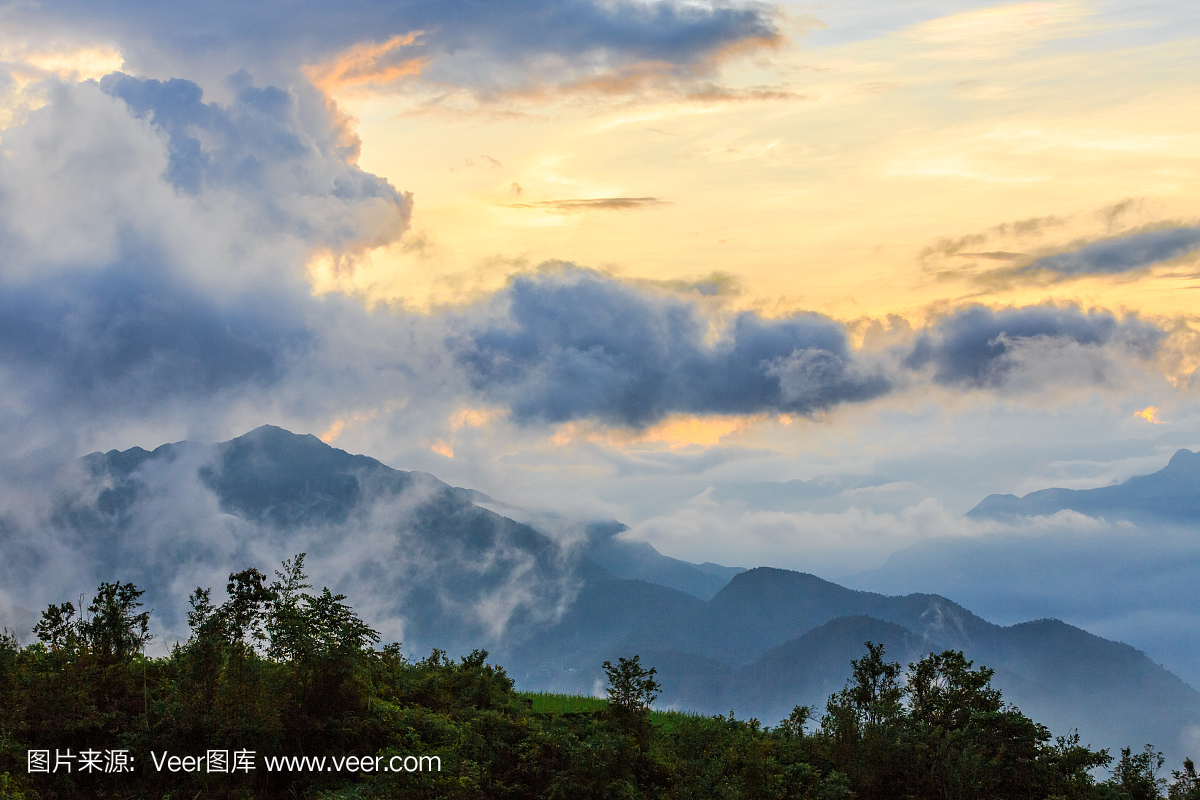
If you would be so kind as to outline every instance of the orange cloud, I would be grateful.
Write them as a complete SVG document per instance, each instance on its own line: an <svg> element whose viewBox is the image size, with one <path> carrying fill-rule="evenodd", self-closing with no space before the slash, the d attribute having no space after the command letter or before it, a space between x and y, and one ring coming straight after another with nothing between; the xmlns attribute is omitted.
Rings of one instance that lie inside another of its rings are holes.
<svg viewBox="0 0 1200 800"><path fill-rule="evenodd" d="M1134 416L1141 418L1153 424L1165 424L1165 421L1158 418L1159 409L1153 406L1149 406L1142 410L1135 412Z"/></svg>
<svg viewBox="0 0 1200 800"><path fill-rule="evenodd" d="M572 422L561 425L549 442L556 446L565 446L578 441L585 441L615 447L623 447L640 444L662 444L673 450L695 445L707 447L718 445L724 437L740 432L769 417L765 414L703 417L688 415L674 415L653 426L640 431L600 428L585 422Z"/></svg>
<svg viewBox="0 0 1200 800"><path fill-rule="evenodd" d="M504 416L504 410L496 408L480 408L464 407L451 416L448 423L450 430L456 432L466 427L482 427Z"/></svg>
<svg viewBox="0 0 1200 800"><path fill-rule="evenodd" d="M353 46L326 62L304 67L304 73L316 86L329 93L341 90L369 85L380 86L406 77L419 75L429 60L423 57L402 58L402 51L414 43L423 32L415 31L407 34L398 35L380 44L364 43Z"/></svg>
<svg viewBox="0 0 1200 800"><path fill-rule="evenodd" d="M331 444L341 436L347 425L355 425L371 421L379 414L380 409L356 413L340 418L333 421L328 429L317 437L327 444Z"/></svg>
<svg viewBox="0 0 1200 800"><path fill-rule="evenodd" d="M116 49L107 45L85 45L81 46L65 45L34 49L23 45L12 47L0 43L0 61L15 66L21 77L27 80L37 80L52 75L65 80L80 80L97 79L108 73L121 69L124 63L123 55Z"/></svg>

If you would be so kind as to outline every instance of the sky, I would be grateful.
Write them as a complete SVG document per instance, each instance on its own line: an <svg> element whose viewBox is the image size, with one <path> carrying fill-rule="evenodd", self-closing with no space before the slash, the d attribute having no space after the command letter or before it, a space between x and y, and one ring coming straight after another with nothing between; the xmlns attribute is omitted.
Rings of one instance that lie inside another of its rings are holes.
<svg viewBox="0 0 1200 800"><path fill-rule="evenodd" d="M1147 616L1170 614L1176 633L1200 622L1172 604L1091 617L1069 598L1095 580L1072 548L1094 530L1117 567L1141 540L1092 520L1046 518L1004 529L961 516L988 494L1102 486L1163 467L1178 447L1200 448L1200 315L1200 162L1200 9L1180 2L843 2L835 5L618 0L435 0L155 4L134 1L5 0L0 6L0 497L10 515L32 514L63 465L88 452L184 440L223 441L267 422L486 493L512 505L584 519L618 519L669 556L743 566L775 565L840 579L879 569L895 553L928 542L1037 542L1061 564L1061 589L1030 605L1016 589L952 598L984 605L993 618L1062 615L1177 664L1200 651L1200 639L1148 633ZM1160 577L1149 567L1116 581L1132 597ZM1197 563L1191 539L1178 537L1163 558Z"/></svg>

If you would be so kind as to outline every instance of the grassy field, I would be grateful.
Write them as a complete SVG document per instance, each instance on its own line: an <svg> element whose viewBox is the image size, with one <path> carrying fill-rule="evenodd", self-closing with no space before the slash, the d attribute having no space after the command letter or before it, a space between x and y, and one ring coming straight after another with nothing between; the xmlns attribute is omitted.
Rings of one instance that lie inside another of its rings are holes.
<svg viewBox="0 0 1200 800"><path fill-rule="evenodd" d="M607 707L607 699L588 696L557 694L542 692L520 692L520 696L532 702L532 712L543 714L555 714L593 712L602 710ZM706 716L695 712L664 710L653 710L651 714L651 723L658 727L671 730L677 722L685 719Z"/></svg>
<svg viewBox="0 0 1200 800"><path fill-rule="evenodd" d="M607 699L578 695L555 694L543 692L521 692L520 696L532 702L532 712L537 713L555 714L589 712L598 711L606 708L608 703Z"/></svg>

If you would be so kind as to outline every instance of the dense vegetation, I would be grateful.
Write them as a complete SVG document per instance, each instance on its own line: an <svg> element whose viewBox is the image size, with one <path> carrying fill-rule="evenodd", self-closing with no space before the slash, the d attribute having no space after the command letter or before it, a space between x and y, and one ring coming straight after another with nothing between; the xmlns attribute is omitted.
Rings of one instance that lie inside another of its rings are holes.
<svg viewBox="0 0 1200 800"><path fill-rule="evenodd" d="M1200 781L1190 760L1168 780L1159 777L1163 759L1151 746L1116 758L1081 745L1076 736L1053 739L1047 730L1005 703L990 683L992 672L951 651L931 655L903 669L873 643L853 665L853 676L819 716L802 706L774 729L757 721L651 710L660 685L636 656L605 664L610 700L518 694L504 671L478 650L456 661L437 650L418 662L403 657L397 644L375 649L379 637L336 594L307 592L302 555L285 563L273 582L254 568L230 576L225 603L215 607L207 589L191 595L191 638L164 658L147 658L148 619L131 584L103 584L85 612L70 603L49 606L34 630L40 642L21 648L11 634L0 640L0 798L330 798L353 797L438 798L889 798L1079 798L1200 800ZM266 759L278 756L313 758L271 770ZM30 751L48 754L46 762L31 761ZM133 758L124 772L119 753ZM1093 778L1104 767L1108 780Z"/></svg>

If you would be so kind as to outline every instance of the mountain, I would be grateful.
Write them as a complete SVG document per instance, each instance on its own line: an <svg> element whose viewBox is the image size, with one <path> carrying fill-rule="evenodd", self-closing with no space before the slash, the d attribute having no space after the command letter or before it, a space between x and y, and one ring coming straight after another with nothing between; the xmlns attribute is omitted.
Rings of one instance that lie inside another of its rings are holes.
<svg viewBox="0 0 1200 800"><path fill-rule="evenodd" d="M92 454L83 458L83 480L64 498L54 516L58 538L70 540L102 579L132 580L147 590L146 601L176 636L185 636L179 599L197 585L222 585L228 571L252 565L267 571L295 552L307 552L313 577L348 595L416 648L461 648L495 641L499 631L523 632L549 619L574 591L562 549L546 534L473 504L473 492L451 487L427 474L394 470L376 460L333 448L311 435L296 435L277 427L265 426L227 442L211 445L182 442L156 448Z"/></svg>
<svg viewBox="0 0 1200 800"><path fill-rule="evenodd" d="M711 563L695 564L663 555L648 543L624 539L618 535L629 529L616 521L587 525L587 538L582 553L589 559L618 577L636 579L676 589L703 600L708 600L724 587L733 577L746 570L739 567L727 567Z"/></svg>
<svg viewBox="0 0 1200 800"><path fill-rule="evenodd" d="M935 650L956 649L996 670L995 684L1026 713L1062 734L1076 727L1093 746L1136 746L1152 740L1177 762L1187 750L1184 738L1200 726L1200 694L1137 650L1048 619L1002 628L938 594L914 593L896 596L852 589L808 574L764 567L747 569L683 562L624 538L620 522L595 522L565 533L551 516L513 520L504 505L476 491L452 487L425 473L398 471L368 457L348 454L316 439L266 425L228 442L208 445L186 442L85 456L75 483L60 488L56 509L38 537L13 538L0 528L6 558L0 569L6 589L22 584L31 596L56 575L134 582L148 591L144 599L167 638L187 636L183 598L196 586L221 587L228 572L253 565L267 572L283 558L306 551L313 582L342 593L386 637L417 657L436 647L455 654L486 646L523 688L594 693L603 689L602 661L635 654L657 670L664 687L660 703L707 713L735 712L773 724L798 703L817 706L844 683L866 640L884 643L888 656L905 664Z"/></svg>
<svg viewBox="0 0 1200 800"><path fill-rule="evenodd" d="M1007 494L991 494L967 513L967 517L1006 520L1021 516L1049 515L1066 509L1111 521L1122 520L1137 522L1164 522L1194 524L1200 519L1200 454L1180 448L1163 469L1150 475L1133 477L1122 483L1111 486L1082 490L1051 488L1033 492L1023 497Z"/></svg>
<svg viewBox="0 0 1200 800"><path fill-rule="evenodd" d="M557 636L572 643L552 665L542 652L514 651L513 665L541 664L538 674L518 675L530 685L549 685L560 691L590 691L600 676L595 664L633 653L658 670L664 705L715 714L732 710L773 724L804 703L822 713L826 697L843 686L851 671L850 661L863 655L865 640L884 644L889 658L905 665L930 653L952 648L996 671L994 683L1009 701L1060 736L1077 727L1086 742L1112 749L1152 741L1177 761L1190 751L1191 737L1200 721L1200 693L1137 650L1055 620L1041 620L1004 627L989 622L942 596L927 594L892 596L850 589L808 574L761 567L740 574L706 604L644 584L610 579L594 581L547 639Z"/></svg>

